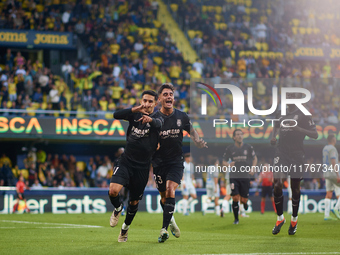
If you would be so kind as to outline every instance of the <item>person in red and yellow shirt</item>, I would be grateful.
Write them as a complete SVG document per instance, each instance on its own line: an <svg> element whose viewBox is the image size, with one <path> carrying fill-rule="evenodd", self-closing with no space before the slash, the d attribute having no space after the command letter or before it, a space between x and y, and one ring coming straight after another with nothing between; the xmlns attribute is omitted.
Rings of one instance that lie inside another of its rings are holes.
<svg viewBox="0 0 340 255"><path fill-rule="evenodd" d="M29 208L27 206L26 199L24 195L24 192L27 188L25 184L23 176L21 175L19 178L19 180L16 185L16 187L17 197L16 202L13 208L13 213L17 211L19 204L20 200L24 200L25 204L25 208L23 209L27 212L30 212Z"/></svg>

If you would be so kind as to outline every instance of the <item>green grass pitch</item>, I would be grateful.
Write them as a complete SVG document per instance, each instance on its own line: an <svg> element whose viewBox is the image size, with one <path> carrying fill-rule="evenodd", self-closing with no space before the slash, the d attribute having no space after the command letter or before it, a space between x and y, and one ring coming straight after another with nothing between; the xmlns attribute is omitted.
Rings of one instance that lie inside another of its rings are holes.
<svg viewBox="0 0 340 255"><path fill-rule="evenodd" d="M118 227L112 228L109 225L110 214L75 214L59 215L47 213L42 215L36 214L28 214L0 215L0 254L91 254L172 254L209 254L254 253L263 254L267 253L276 254L340 254L340 221L323 221L323 214L309 214L299 215L297 234L289 237L288 231L290 216L286 214L287 221L277 236L273 236L271 232L276 220L274 212L267 212L263 215L257 212L251 213L249 218L240 218L240 225L233 225L233 214L228 214L223 218L210 214L204 215L197 213L186 216L176 213L175 218L181 230L181 237L177 239L170 234L170 238L164 243L157 242L162 220L162 214L149 214L145 212L138 212L130 228L127 243L118 243L117 238L122 224L125 217L121 215ZM88 227L82 225L92 225L101 227Z"/></svg>

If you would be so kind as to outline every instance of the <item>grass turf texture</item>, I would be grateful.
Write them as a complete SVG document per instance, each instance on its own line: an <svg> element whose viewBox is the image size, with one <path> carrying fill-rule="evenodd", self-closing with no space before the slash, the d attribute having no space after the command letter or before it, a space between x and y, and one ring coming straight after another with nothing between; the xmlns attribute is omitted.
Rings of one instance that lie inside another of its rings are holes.
<svg viewBox="0 0 340 255"><path fill-rule="evenodd" d="M270 234L276 220L275 213L267 212L263 215L257 212L251 213L249 218L240 218L240 225L233 225L233 216L230 212L223 218L210 214L203 216L199 212L186 216L175 214L176 221L181 230L181 237L177 239L170 234L170 238L164 243L158 243L157 240L162 222L162 214L149 214L145 212L138 212L129 230L128 243L117 243L118 235L125 216L121 216L118 225L114 228L109 227L109 220L111 213L101 214L73 214L62 215L44 214L0 215L0 254L114 254L172 254L233 253L293 253L302 252L315 254L319 252L340 252L340 221L323 221L323 214L308 214L299 216L297 233L293 236L288 236L288 229L291 215L285 215L287 220L277 237ZM19 221L90 225L103 226L100 228L73 228L73 226L53 224L38 224L16 223L8 221Z"/></svg>

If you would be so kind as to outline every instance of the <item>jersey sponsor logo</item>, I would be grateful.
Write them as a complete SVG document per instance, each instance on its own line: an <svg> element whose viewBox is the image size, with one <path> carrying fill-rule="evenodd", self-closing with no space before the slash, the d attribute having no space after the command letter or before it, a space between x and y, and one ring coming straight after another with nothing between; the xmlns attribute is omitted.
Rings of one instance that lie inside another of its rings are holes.
<svg viewBox="0 0 340 255"><path fill-rule="evenodd" d="M140 137L142 137L149 133L150 129L139 129L133 126L131 130L133 133L133 135Z"/></svg>
<svg viewBox="0 0 340 255"><path fill-rule="evenodd" d="M181 119L177 119L177 125L179 128L182 124L182 123Z"/></svg>
<svg viewBox="0 0 340 255"><path fill-rule="evenodd" d="M244 150L244 155L247 155L248 153L248 151L246 150Z"/></svg>
<svg viewBox="0 0 340 255"><path fill-rule="evenodd" d="M168 130L160 131L160 133L159 133L162 138L165 138L170 137L168 136L175 138L173 137L178 137L179 132L180 134L180 129L170 129Z"/></svg>

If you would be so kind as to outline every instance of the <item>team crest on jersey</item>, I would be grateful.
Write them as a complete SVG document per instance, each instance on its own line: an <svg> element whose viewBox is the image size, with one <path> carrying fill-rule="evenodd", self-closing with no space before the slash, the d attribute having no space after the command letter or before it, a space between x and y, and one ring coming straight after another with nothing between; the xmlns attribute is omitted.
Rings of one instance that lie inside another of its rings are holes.
<svg viewBox="0 0 340 255"><path fill-rule="evenodd" d="M179 128L182 124L181 119L177 119L177 125Z"/></svg>
<svg viewBox="0 0 340 255"><path fill-rule="evenodd" d="M246 150L244 150L244 155L247 155L248 151Z"/></svg>

